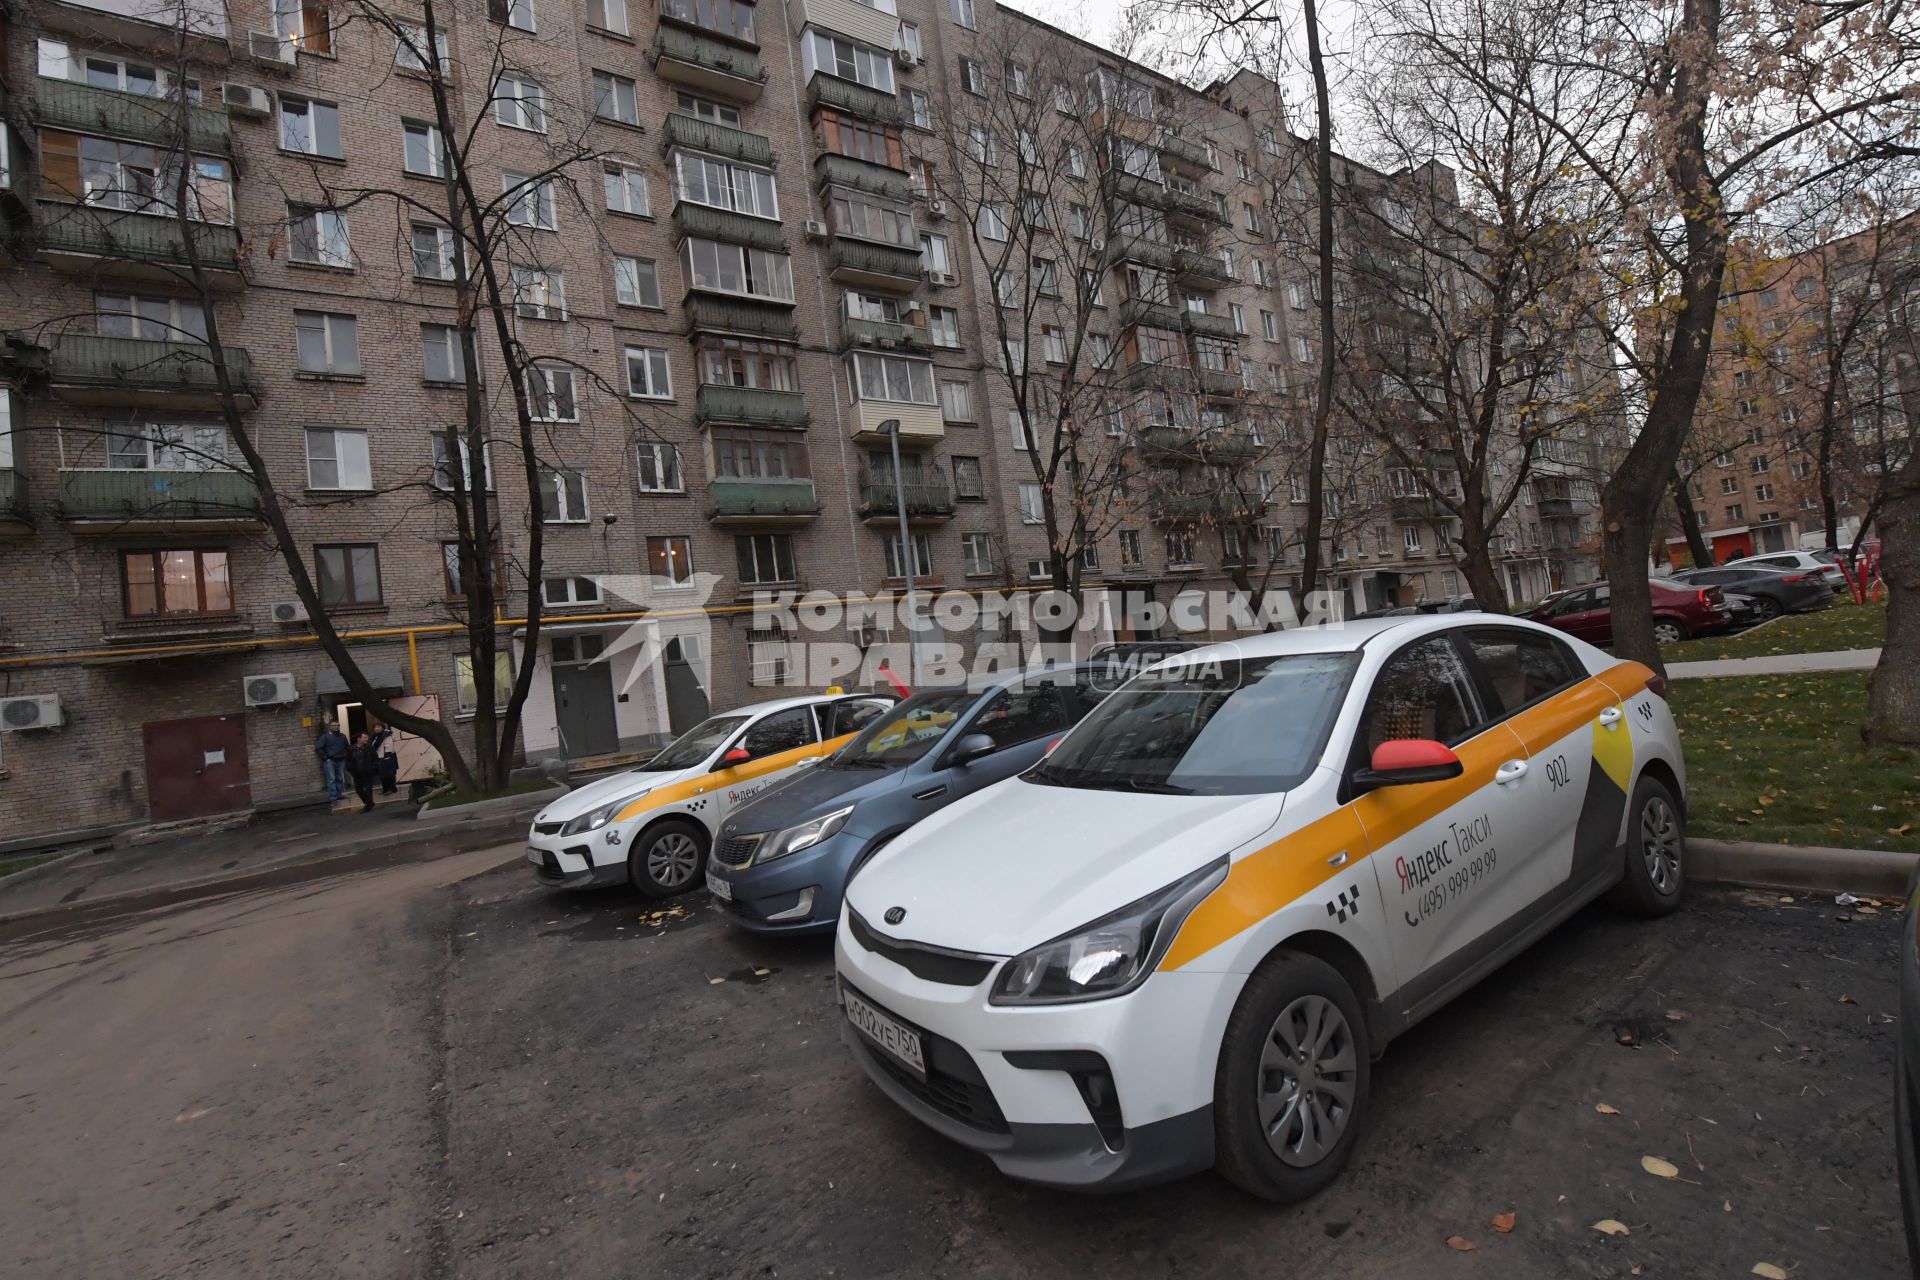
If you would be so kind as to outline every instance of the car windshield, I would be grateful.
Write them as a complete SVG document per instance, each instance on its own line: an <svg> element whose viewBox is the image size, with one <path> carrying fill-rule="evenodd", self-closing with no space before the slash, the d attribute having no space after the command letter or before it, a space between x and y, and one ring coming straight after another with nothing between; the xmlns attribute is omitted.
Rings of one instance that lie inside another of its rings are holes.
<svg viewBox="0 0 1920 1280"><path fill-rule="evenodd" d="M642 768L648 772L690 768L699 765L719 746L747 723L749 717L737 715L716 716L700 723L670 744Z"/></svg>
<svg viewBox="0 0 1920 1280"><path fill-rule="evenodd" d="M918 693L877 717L828 762L835 768L889 768L903 766L920 758L945 736L955 721L980 695L976 692L956 689Z"/></svg>
<svg viewBox="0 0 1920 1280"><path fill-rule="evenodd" d="M1190 795L1233 795L1283 791L1298 785L1316 766L1358 660L1357 653L1320 653L1257 658L1176 659L1169 667L1143 673L1104 700L1040 765L1023 776L1032 782L1069 787Z"/></svg>

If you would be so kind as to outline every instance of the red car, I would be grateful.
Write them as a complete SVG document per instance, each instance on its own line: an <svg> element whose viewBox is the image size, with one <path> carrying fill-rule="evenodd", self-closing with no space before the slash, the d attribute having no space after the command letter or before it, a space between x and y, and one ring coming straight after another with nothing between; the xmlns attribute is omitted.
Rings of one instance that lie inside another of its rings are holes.
<svg viewBox="0 0 1920 1280"><path fill-rule="evenodd" d="M1718 587L1683 587L1654 579L1650 583L1653 606L1654 636L1662 646L1724 630L1733 621L1733 610ZM1545 599L1527 617L1597 645L1608 645L1613 641L1609 586L1601 581Z"/></svg>

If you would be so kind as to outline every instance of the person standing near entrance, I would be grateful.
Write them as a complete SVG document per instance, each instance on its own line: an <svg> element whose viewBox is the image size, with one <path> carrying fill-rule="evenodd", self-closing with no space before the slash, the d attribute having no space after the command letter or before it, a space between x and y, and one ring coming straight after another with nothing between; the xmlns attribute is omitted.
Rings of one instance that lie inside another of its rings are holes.
<svg viewBox="0 0 1920 1280"><path fill-rule="evenodd" d="M381 724L371 736L371 747L377 763L382 793L390 795L397 793L398 760L393 731Z"/></svg>
<svg viewBox="0 0 1920 1280"><path fill-rule="evenodd" d="M363 732L354 739L346 761L346 767L353 780L354 789L363 803L363 812L371 812L374 808L374 785L379 772L379 765L368 734Z"/></svg>
<svg viewBox="0 0 1920 1280"><path fill-rule="evenodd" d="M349 741L332 720L328 720L322 733L315 742L315 752L322 765L325 784L330 802L336 802L344 796L346 789L346 766L350 750Z"/></svg>

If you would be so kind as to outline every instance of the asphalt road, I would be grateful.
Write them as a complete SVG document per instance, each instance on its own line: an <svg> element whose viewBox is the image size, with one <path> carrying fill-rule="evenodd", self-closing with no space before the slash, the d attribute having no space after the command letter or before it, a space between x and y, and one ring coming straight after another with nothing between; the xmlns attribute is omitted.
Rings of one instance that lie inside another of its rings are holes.
<svg viewBox="0 0 1920 1280"><path fill-rule="evenodd" d="M1743 1276L1768 1261L1796 1276L1905 1277L1890 1140L1896 925L1891 911L1841 922L1832 904L1756 893L1697 892L1679 915L1651 925L1592 909L1394 1046L1376 1070L1373 1123L1346 1178L1320 1199L1290 1210L1261 1205L1210 1176L1119 1197L1076 1197L1020 1185L907 1119L866 1084L838 1042L827 945L773 945L742 938L699 900L662 920L626 893L551 897L499 854L481 852L0 937L0 1226L7 1276L969 1276ZM1644 1171L1649 1154L1678 1167L1675 1180ZM1624 1237L1592 1230L1604 1218L1627 1225Z"/></svg>

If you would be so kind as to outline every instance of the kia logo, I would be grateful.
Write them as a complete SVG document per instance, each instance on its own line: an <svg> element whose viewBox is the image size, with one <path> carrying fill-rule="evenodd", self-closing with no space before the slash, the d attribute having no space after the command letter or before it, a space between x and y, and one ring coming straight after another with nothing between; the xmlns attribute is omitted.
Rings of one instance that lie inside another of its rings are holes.
<svg viewBox="0 0 1920 1280"><path fill-rule="evenodd" d="M905 908L898 906L888 908L884 915L884 921L890 925L896 925L903 921L906 915Z"/></svg>

